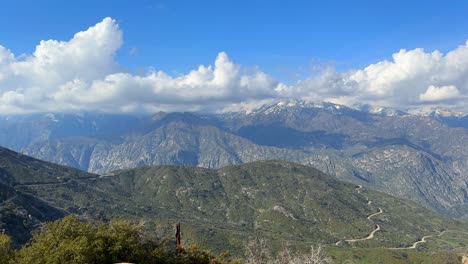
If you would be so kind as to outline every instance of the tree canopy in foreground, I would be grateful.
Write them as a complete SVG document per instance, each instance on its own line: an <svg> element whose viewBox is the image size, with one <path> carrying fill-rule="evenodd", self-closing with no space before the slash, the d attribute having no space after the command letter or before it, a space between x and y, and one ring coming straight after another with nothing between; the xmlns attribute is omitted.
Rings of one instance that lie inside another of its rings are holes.
<svg viewBox="0 0 468 264"><path fill-rule="evenodd" d="M108 223L91 223L83 222L74 216L66 216L65 218L45 224L39 231L35 232L29 243L17 250L11 249L11 239L6 235L0 233L0 264L21 263L31 264L36 263L46 264L65 263L117 263L121 262L140 263L148 263L207 264L233 264L239 262L230 260L227 253L217 257L206 251L200 250L194 245L176 250L172 242L168 240L157 241L144 233L141 227L124 220L114 220Z"/></svg>

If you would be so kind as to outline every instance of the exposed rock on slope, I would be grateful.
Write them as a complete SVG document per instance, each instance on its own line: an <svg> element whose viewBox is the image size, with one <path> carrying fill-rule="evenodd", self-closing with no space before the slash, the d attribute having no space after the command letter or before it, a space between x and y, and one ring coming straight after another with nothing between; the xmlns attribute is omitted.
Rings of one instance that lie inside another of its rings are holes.
<svg viewBox="0 0 468 264"><path fill-rule="evenodd" d="M288 160L310 165L344 180L373 187L391 194L412 199L446 214L461 216L468 214L468 129L449 127L430 117L396 112L388 110L375 114L329 103L311 104L293 101L265 106L249 113L231 113L222 115L208 116L186 113L159 113L122 133L110 137L96 136L66 138L37 142L25 148L25 153L42 159L73 166L81 169L99 173L145 165L171 164L199 166L215 168L231 164L239 164L256 160L275 159Z"/></svg>

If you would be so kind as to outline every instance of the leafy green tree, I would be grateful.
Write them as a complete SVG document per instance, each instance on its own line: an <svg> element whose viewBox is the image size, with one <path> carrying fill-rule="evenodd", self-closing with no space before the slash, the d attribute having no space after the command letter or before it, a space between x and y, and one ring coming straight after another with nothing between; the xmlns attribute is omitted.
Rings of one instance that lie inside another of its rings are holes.
<svg viewBox="0 0 468 264"><path fill-rule="evenodd" d="M16 253L15 259L17 263L45 263L49 264L68 263L92 263L96 253L95 240L96 231L92 224L80 222L76 217L70 216L57 221L45 224L40 232L34 232L30 245L24 247Z"/></svg>
<svg viewBox="0 0 468 264"><path fill-rule="evenodd" d="M112 220L109 224L99 223L94 241L94 247L97 249L95 263L106 263L127 262L144 263L150 261L149 257L154 248L158 246L157 243L145 237L142 228L123 220Z"/></svg>
<svg viewBox="0 0 468 264"><path fill-rule="evenodd" d="M187 248L182 248L174 255L175 250L170 250L172 251L158 249L153 252L153 256L155 257L155 263L162 264L240 264L240 261L236 260L231 260L228 253L224 253L217 257L207 251L200 250L196 245L192 245Z"/></svg>
<svg viewBox="0 0 468 264"><path fill-rule="evenodd" d="M12 250L11 243L11 239L8 235L4 234L0 234L0 264L5 264L9 262L12 256L13 251Z"/></svg>
<svg viewBox="0 0 468 264"><path fill-rule="evenodd" d="M101 223L95 224L82 222L74 216L67 216L60 220L45 224L41 230L34 233L30 243L23 247L14 254L14 259L9 263L30 264L40 263L45 264L52 264L71 263L75 264L88 263L97 263L102 264L123 262L138 263L157 263L162 264L166 263L187 264L237 264L229 259L227 254L217 257L206 251L201 250L194 246L176 251L173 245L167 241L157 242L145 236L142 227L123 220L114 220L109 223ZM4 254L11 257L11 249ZM9 244L8 236L4 243Z"/></svg>

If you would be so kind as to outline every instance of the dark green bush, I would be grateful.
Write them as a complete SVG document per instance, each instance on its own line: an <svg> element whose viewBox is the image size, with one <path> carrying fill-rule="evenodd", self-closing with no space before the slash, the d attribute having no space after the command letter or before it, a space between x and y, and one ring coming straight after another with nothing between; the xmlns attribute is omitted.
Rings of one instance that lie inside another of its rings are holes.
<svg viewBox="0 0 468 264"><path fill-rule="evenodd" d="M141 227L124 220L114 220L109 223L86 223L73 216L66 216L65 218L45 224L42 229L34 233L30 242L15 252L10 246L10 237L0 234L0 264L7 263L31 264L38 263L44 264L83 263L116 263L120 262L141 263L150 263L203 264L232 264L237 262L229 259L227 254L217 257L206 251L200 250L195 246L186 247L176 251L171 241L156 241L146 236Z"/></svg>

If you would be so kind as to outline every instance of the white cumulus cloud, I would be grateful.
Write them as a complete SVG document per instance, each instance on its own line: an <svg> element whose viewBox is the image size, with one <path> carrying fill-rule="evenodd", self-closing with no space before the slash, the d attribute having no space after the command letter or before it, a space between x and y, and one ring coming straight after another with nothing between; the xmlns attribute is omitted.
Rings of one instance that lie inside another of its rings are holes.
<svg viewBox="0 0 468 264"><path fill-rule="evenodd" d="M419 98L421 101L432 102L442 101L452 99L454 99L460 96L460 93L458 89L454 86L453 85L447 86L437 87L432 85L427 88L427 89L424 93L420 94Z"/></svg>
<svg viewBox="0 0 468 264"><path fill-rule="evenodd" d="M223 109L234 110L238 108L245 109L280 98L291 98L315 101L322 100L345 104L364 103L405 108L417 107L430 104L447 106L468 112L468 42L444 54L439 51L428 52L423 49L401 50L393 55L391 60L380 61L363 68L340 72L332 68L327 68L293 84L287 85L276 80L268 74L258 70L250 70L233 62L225 52L219 52L212 65L202 65L185 74L174 76L162 71L149 69L146 74L136 75L125 72L115 59L115 55L123 43L123 34L116 21L111 18L106 18L84 31L76 33L69 41L49 40L41 41L32 54L16 56L8 49L0 45L0 114L30 112L95 110L116 112L129 111L156 111L160 110L181 111L201 110L216 111Z"/></svg>
<svg viewBox="0 0 468 264"><path fill-rule="evenodd" d="M468 92L468 43L458 47L444 55L440 51L427 52L419 48L411 50L401 50L393 55L391 60L385 60L369 65L365 68L343 72L338 72L332 69L326 69L322 73L299 82L294 90L295 94L300 97L312 98L346 104L365 103L403 108L414 108L429 102L468 112L467 98Z"/></svg>
<svg viewBox="0 0 468 264"><path fill-rule="evenodd" d="M226 104L258 99L276 97L275 90L282 85L264 72L256 71L244 75L240 65L234 64L225 52L220 52L216 58L213 66L201 66L184 75L172 76L162 71L151 70L145 75L132 75L121 70L115 59L115 53L123 45L122 32L114 19L107 18L89 29L78 33L69 41L61 41L53 40L41 41L32 54L23 59L16 57L5 47L0 46L0 113L48 111L96 110L111 111L151 111L168 108L180 110L192 110L221 107Z"/></svg>

